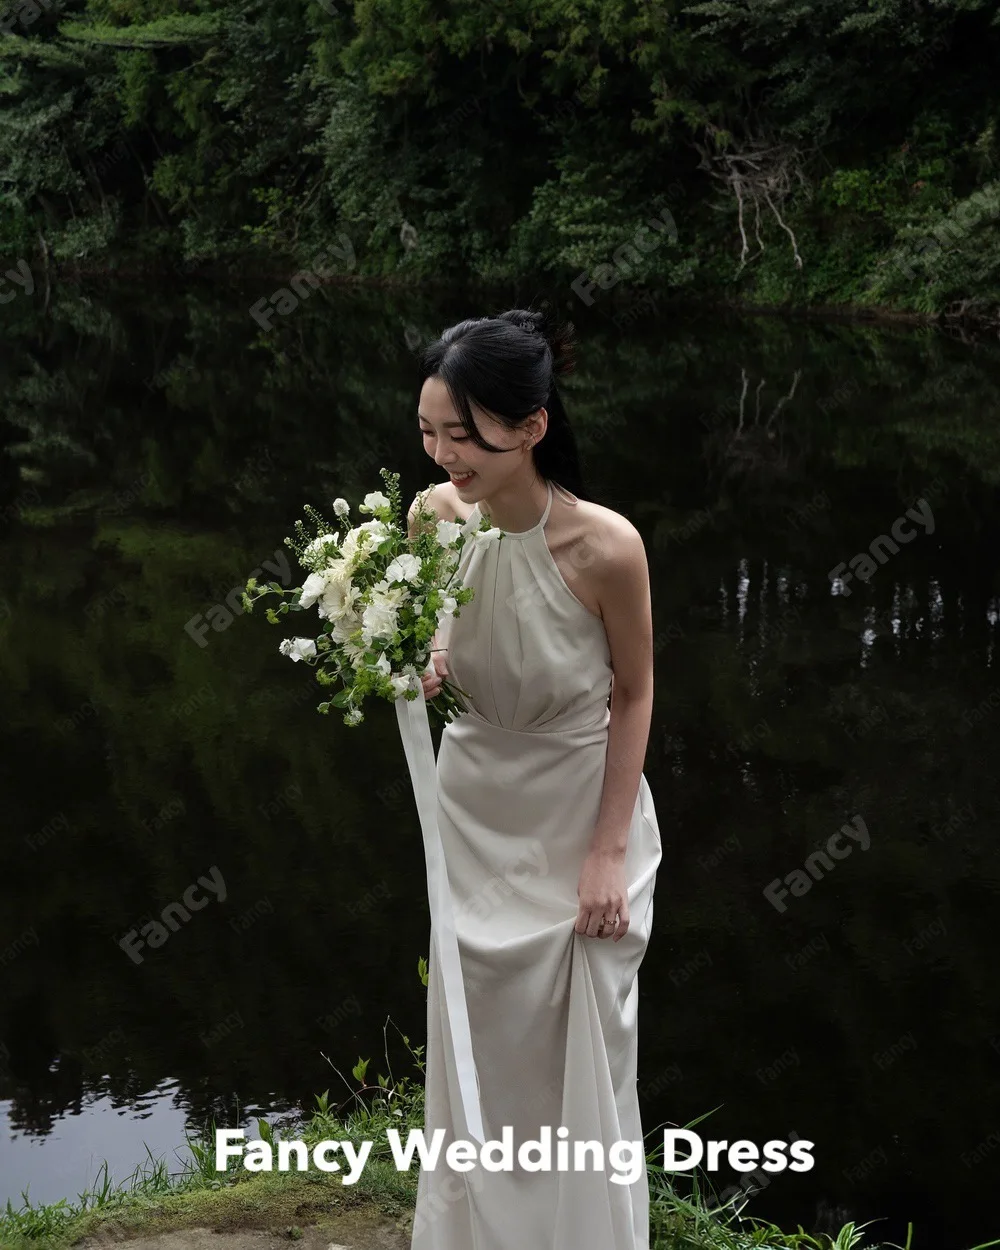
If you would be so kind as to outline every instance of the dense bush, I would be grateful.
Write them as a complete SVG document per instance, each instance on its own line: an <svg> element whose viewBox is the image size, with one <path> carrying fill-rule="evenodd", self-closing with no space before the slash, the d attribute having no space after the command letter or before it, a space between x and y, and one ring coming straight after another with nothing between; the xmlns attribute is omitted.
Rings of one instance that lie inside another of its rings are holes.
<svg viewBox="0 0 1000 1250"><path fill-rule="evenodd" d="M317 0L30 0L12 0L0 19L0 247L93 267L130 261L301 264L342 232L352 239L356 273L418 279L572 277L627 255L619 276L692 292L730 288L757 302L880 303L919 311L986 310L999 303L997 215L974 198L998 175L996 57L1000 16L996 0L941 0L922 6L895 0L817 0L800 6L621 0ZM666 205L678 234L634 258L634 232Z"/></svg>

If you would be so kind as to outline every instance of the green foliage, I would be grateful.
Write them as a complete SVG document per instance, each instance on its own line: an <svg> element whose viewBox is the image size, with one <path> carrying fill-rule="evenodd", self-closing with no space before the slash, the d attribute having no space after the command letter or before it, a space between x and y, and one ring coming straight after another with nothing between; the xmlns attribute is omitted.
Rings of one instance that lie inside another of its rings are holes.
<svg viewBox="0 0 1000 1250"><path fill-rule="evenodd" d="M896 0L819 0L809 6L673 0L652 7L629 0L459 1L442 11L427 0L345 0L334 8L314 0L78 0L71 11L18 19L0 45L0 240L45 241L58 261L131 258L241 262L264 250L298 267L339 231L356 241L359 275L512 280L528 274L569 281L583 269L605 263L653 207L666 201L678 219L678 243L655 250L634 280L673 287L726 289L760 304L789 299L890 303L937 312L958 300L998 303L991 250L980 271L957 254L935 275L899 284L884 277L879 258L915 227L933 228L1000 167L996 130L1000 95L988 68L1000 50L1000 29L988 0L943 0L919 7ZM755 147L783 153L769 172L773 204L747 184L742 197L749 250L742 260L736 189L724 171ZM100 164L125 138L130 154L109 173Z"/></svg>
<svg viewBox="0 0 1000 1250"><path fill-rule="evenodd" d="M220 30L220 17L215 14L172 13L151 22L122 25L105 25L82 21L68 21L60 24L59 33L65 39L111 48L160 48L183 47L214 42Z"/></svg>

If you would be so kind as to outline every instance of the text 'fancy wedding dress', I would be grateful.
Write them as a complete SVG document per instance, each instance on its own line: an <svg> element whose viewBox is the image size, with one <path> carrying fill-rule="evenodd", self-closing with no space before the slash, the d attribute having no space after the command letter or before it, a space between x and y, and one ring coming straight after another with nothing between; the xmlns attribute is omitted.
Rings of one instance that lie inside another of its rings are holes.
<svg viewBox="0 0 1000 1250"><path fill-rule="evenodd" d="M533 528L466 544L458 574L476 595L445 628L450 679L469 696L467 710L443 729L437 764L437 817L451 895L486 1139L500 1139L503 1126L512 1126L514 1171L460 1170L447 1166L443 1149L454 1140L472 1140L464 1117L449 1016L433 946L429 963L425 1134L447 1130L436 1167L420 1171L412 1250L648 1250L648 1183L645 1167L633 1185L616 1183L610 1162L601 1171L556 1171L557 1128L568 1128L568 1141L599 1140L606 1152L618 1140L642 1141L637 1091L637 974L651 931L655 874L661 855L660 835L649 787L643 774L628 836L625 874L630 912L630 931L619 941L576 935L579 877L598 816L604 783L612 671L605 625L571 593L550 552L543 532L554 500L551 483L545 512ZM521 1171L517 1147L550 1125L552 1171ZM476 530L482 518L477 504L465 525Z"/></svg>

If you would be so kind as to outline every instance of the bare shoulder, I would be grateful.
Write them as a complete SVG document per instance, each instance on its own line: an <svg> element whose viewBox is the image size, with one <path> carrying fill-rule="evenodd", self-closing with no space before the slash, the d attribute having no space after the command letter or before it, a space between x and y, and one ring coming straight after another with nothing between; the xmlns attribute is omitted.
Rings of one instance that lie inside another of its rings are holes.
<svg viewBox="0 0 1000 1250"><path fill-rule="evenodd" d="M424 498L424 507L428 509L440 520L465 520L472 510L461 502L452 483L449 479L421 492ZM412 527L415 521L415 513L417 502L416 497L407 512Z"/></svg>
<svg viewBox="0 0 1000 1250"><path fill-rule="evenodd" d="M591 554L591 563L595 573L609 572L629 565L645 567L646 557L643 541L639 531L626 517L610 508L594 502L573 498L572 503L562 495L563 536L565 545L573 547L586 546Z"/></svg>
<svg viewBox="0 0 1000 1250"><path fill-rule="evenodd" d="M465 521L472 512L474 505L467 505L461 500L455 487L451 480L436 484L433 491L441 519Z"/></svg>

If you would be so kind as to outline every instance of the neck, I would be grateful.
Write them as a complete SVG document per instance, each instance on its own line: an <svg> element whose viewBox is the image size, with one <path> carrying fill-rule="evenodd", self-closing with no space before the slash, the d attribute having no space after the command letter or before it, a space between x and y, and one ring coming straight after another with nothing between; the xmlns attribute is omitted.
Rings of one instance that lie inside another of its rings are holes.
<svg viewBox="0 0 1000 1250"><path fill-rule="evenodd" d="M530 482L513 482L506 484L490 495L478 501L480 513L488 519L492 525L511 532L519 532L531 529L538 524L548 501L548 488L545 480L536 475Z"/></svg>

